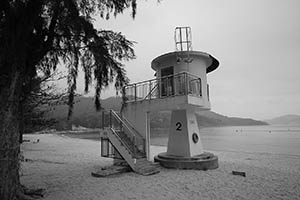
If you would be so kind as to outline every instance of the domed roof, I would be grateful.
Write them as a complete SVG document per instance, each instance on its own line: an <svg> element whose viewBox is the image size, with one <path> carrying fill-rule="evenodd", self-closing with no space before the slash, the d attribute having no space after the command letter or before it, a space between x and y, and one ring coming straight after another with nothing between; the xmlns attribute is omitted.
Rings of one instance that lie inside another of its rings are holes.
<svg viewBox="0 0 300 200"><path fill-rule="evenodd" d="M180 56L185 56L198 57L202 57L206 59L208 59L209 65L207 66L206 73L212 72L213 71L218 68L219 64L219 61L211 55L207 53L198 51L180 51L182 52L174 51L176 52L171 52L163 54L159 56L152 60L151 64L151 68L156 71L158 67L159 63L165 59L169 59L170 57L174 57L174 59L178 58Z"/></svg>

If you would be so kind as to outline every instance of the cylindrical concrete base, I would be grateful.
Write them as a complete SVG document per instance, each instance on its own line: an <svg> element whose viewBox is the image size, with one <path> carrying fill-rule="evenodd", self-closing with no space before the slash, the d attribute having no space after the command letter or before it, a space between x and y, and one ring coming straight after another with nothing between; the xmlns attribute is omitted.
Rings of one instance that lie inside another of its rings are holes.
<svg viewBox="0 0 300 200"><path fill-rule="evenodd" d="M168 168L185 169L192 169L203 170L214 169L218 168L218 157L211 153L205 152L204 153L196 156L190 157L180 157L167 155L166 153L162 153L154 157L154 161L159 163L164 167Z"/></svg>

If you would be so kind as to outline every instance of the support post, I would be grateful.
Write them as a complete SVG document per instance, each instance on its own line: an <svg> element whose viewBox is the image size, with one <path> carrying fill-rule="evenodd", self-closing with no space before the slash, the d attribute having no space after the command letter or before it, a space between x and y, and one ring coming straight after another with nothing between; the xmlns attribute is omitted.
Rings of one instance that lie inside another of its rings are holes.
<svg viewBox="0 0 300 200"><path fill-rule="evenodd" d="M149 117L150 112L148 112L150 111L146 112L146 154L147 160L150 160L150 115Z"/></svg>
<svg viewBox="0 0 300 200"><path fill-rule="evenodd" d="M192 157L196 155L199 155L203 153L202 143L200 137L199 129L196 117L194 111L195 110L187 109L185 110L172 110L171 119L171 125L170 129L168 142L167 155L175 156L180 157Z"/></svg>

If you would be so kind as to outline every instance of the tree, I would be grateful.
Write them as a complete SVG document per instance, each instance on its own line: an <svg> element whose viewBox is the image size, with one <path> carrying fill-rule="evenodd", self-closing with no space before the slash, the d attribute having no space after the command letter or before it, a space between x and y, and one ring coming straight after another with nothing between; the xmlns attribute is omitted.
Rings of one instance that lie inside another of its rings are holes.
<svg viewBox="0 0 300 200"><path fill-rule="evenodd" d="M88 91L93 78L95 82L95 106L100 109L100 91L114 81L116 90L120 90L128 81L122 62L134 58L133 43L125 38L122 34L107 30L96 30L92 23L96 15L100 15L104 19L108 19L112 15L116 16L127 9L131 9L133 19L136 13L136 0L0 0L0 7L0 199L7 200L22 198L22 191L20 185L18 169L18 158L20 150L19 137L21 102L21 98L28 94L23 91L30 91L35 77L39 71L50 74L60 62L68 68L69 117L72 113L74 95L76 88L76 79L79 67L82 67L85 74L85 91Z"/></svg>
<svg viewBox="0 0 300 200"><path fill-rule="evenodd" d="M19 121L23 123L20 126L20 143L22 143L23 137L22 137L24 132L26 133L32 132L39 131L46 128L52 127L58 122L54 118L50 118L47 114L57 105L62 104L66 104L65 98L67 94L65 91L58 91L56 86L53 82L59 81L66 78L62 73L55 72L51 74L47 74L40 72L32 79L30 88L26 87L31 91L23 91L23 96L21 99L21 110L19 115L22 119Z"/></svg>

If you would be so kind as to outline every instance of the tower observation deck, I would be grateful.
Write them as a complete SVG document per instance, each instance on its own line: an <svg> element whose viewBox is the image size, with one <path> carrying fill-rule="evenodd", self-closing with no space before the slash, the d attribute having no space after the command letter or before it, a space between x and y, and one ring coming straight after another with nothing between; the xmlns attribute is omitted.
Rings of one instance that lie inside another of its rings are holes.
<svg viewBox="0 0 300 200"><path fill-rule="evenodd" d="M192 51L191 31L190 27L177 27L174 34L175 42L175 51L163 54L152 60L151 67L155 72L156 78L153 79L127 85L124 89L124 99L127 104L140 102L139 103L151 100L156 100L155 106L151 105L151 110L169 110L181 108L193 107L198 110L205 110L210 109L209 94L209 86L207 83L207 78L206 74L215 70L219 65L219 61L209 54L204 52L196 51Z"/></svg>

